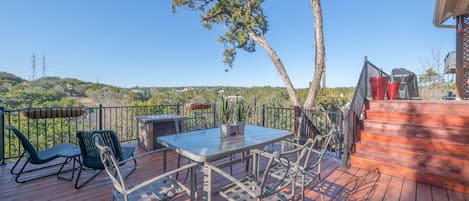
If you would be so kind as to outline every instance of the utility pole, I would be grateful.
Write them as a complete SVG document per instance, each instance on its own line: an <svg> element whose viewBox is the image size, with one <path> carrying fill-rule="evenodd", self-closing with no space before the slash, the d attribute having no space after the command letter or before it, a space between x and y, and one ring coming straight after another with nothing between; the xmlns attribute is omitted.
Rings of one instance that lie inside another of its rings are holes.
<svg viewBox="0 0 469 201"><path fill-rule="evenodd" d="M46 75L46 60L44 55L42 58L42 77L43 79Z"/></svg>
<svg viewBox="0 0 469 201"><path fill-rule="evenodd" d="M36 64L35 55L33 52L32 59L32 79L30 80L35 80L36 78Z"/></svg>

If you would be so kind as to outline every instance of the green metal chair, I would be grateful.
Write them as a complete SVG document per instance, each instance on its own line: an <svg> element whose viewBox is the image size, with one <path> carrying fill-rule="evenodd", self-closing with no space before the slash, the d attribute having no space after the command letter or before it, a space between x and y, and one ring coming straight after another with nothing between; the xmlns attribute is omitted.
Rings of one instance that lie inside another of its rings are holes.
<svg viewBox="0 0 469 201"><path fill-rule="evenodd" d="M102 137L103 144L109 147L114 154L117 161L123 161L127 159L132 157L136 147L122 147L118 138L115 132L111 130L102 130L100 131L78 131L77 136L79 144L81 150L81 154L82 158L77 178L75 184L75 188L78 189L87 183L100 173L105 168L100 158L100 154L99 150L95 145L95 141L92 135L98 135ZM79 184L80 175L83 170L88 170L90 169L96 172L86 180L83 183ZM137 161L133 159L134 163L134 167L127 173L126 177L132 173L136 169Z"/></svg>
<svg viewBox="0 0 469 201"><path fill-rule="evenodd" d="M104 166L105 171L111 180L113 185L112 191L114 200L120 201L139 200L169 200L180 194L185 193L190 196L195 200L196 196L194 186L191 186L192 191L172 176L173 175L181 171L191 170L194 171L198 163L192 163L168 172L163 173L163 174L149 179L141 183L129 188L126 186L125 179L121 173L120 167L123 163L134 160L138 157L149 155L162 150L157 150L126 159L122 161L118 160L111 147L104 145L102 136L96 134L94 135L95 141L95 145L99 150L101 162ZM192 179L196 179L194 175ZM191 181L191 185L195 185Z"/></svg>
<svg viewBox="0 0 469 201"><path fill-rule="evenodd" d="M79 147L73 144L67 143L54 146L42 151L37 152L36 150L26 137L22 133L22 132L13 126L9 125L5 129L11 130L18 138L24 148L24 152L20 156L10 171L12 175L16 175L15 182L20 183L24 183L33 180L56 174L58 178L62 179L71 180L73 179L75 171L75 162L80 155L80 151ZM56 173L44 175L29 179L24 180L20 180L20 176L24 173L32 172L52 167L57 165L61 165L60 169ZM65 158L64 162L59 164L54 164L34 169L26 170L25 171L25 167L29 164L39 165L48 163L53 160L58 158ZM73 170L71 178L66 178L60 176L65 165L71 161L73 160ZM19 172L14 172L21 159L26 156L27 158Z"/></svg>

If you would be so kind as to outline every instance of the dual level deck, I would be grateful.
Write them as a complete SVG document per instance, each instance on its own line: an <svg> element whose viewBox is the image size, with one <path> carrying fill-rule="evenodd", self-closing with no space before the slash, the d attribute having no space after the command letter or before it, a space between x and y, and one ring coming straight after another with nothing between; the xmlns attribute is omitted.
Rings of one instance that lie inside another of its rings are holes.
<svg viewBox="0 0 469 201"><path fill-rule="evenodd" d="M322 184L324 192L323 196L324 200L422 200L427 201L431 200L446 201L464 200L469 201L469 195L464 194L432 186L382 174L376 171L372 171L356 168L352 168L346 169L341 166L341 162L333 157L329 156L324 160L322 168L322 173L324 180ZM9 173L12 163L0 167L0 200L112 200L111 189L111 183L104 172L99 175L93 180L77 191L73 186L73 182L58 179L54 176L36 180L23 184L14 183L14 177ZM136 184L163 172L163 161L161 152L139 158L137 169L127 180L130 185ZM307 187L306 196L306 200L320 200L319 184L315 183ZM241 177L245 173L244 162L233 166L234 175ZM168 169L175 168L177 156L174 152L168 152ZM215 187L226 184L227 181L216 175L213 180ZM197 184L198 194L200 195L202 188L202 174L198 173ZM215 195L213 200L224 200L220 196ZM182 197L177 200L188 200L188 197ZM183 180L185 175L183 174L180 179ZM225 171L229 171L228 167ZM89 175L85 172L85 176Z"/></svg>

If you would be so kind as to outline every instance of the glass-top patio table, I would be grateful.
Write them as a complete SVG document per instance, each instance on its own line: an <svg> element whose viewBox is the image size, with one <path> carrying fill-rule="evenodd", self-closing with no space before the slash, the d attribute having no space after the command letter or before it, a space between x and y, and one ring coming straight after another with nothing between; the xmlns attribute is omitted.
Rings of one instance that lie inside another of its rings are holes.
<svg viewBox="0 0 469 201"><path fill-rule="evenodd" d="M203 166L204 179L203 194L203 200L211 200L211 175L209 175L207 166L210 162L230 156L231 154L240 153L256 148L262 148L266 145L271 144L282 139L293 135L293 132L289 131L275 129L258 126L246 125L244 135L236 136L232 136L225 138L220 138L220 128L216 128L194 131L186 133L164 136L158 137L157 141L163 145L174 150L178 153L194 161L201 163ZM190 188L194 188L195 184L192 183ZM191 200L194 200L194 195L191 195ZM195 174L190 176L195 179Z"/></svg>

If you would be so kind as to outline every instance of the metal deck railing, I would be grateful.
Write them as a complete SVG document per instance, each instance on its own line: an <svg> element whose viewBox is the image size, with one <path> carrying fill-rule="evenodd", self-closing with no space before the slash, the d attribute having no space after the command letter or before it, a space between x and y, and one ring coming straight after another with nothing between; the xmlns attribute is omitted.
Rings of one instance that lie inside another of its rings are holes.
<svg viewBox="0 0 469 201"><path fill-rule="evenodd" d="M210 108L193 110L181 104L169 105L139 106L116 106L108 107L104 106L81 108L84 112L82 115L74 117L34 118L28 118L24 113L25 111L40 110L45 113L52 112L47 110L65 110L73 108L27 108L11 110L0 106L0 159L1 163L17 158L22 151L22 147L16 136L10 131L5 129L6 124L14 126L23 132L37 150L40 151L64 142L76 143L76 131L81 130L99 130L108 129L116 131L121 142L127 142L136 140L138 135L138 124L136 117L142 115L171 114L176 114L191 117L203 116L207 121L207 126L210 128L218 127L219 121L220 111L217 104L212 103ZM295 109L278 107L261 106L253 108L246 123L262 126L280 129L284 130L295 131L295 121L299 119L295 115ZM331 112L310 110L306 112L312 121L321 132L327 132L330 128L335 127L341 129L341 124L342 114L339 112ZM336 138L343 139L341 132ZM335 142L342 144L342 140ZM339 144L334 147L343 147ZM310 133L307 137L313 137Z"/></svg>

